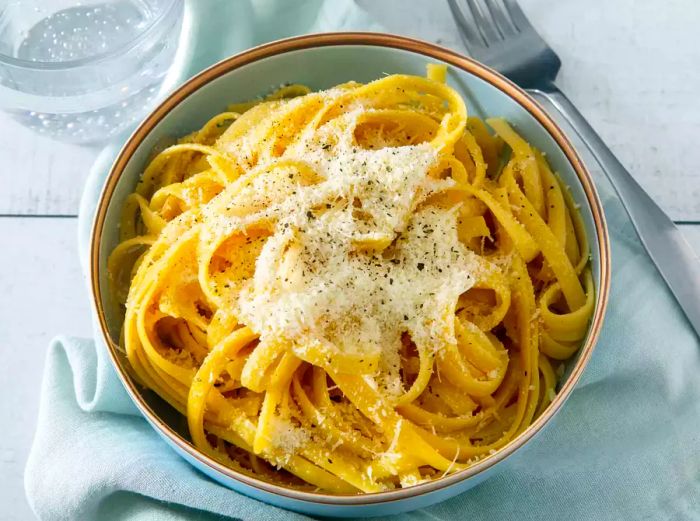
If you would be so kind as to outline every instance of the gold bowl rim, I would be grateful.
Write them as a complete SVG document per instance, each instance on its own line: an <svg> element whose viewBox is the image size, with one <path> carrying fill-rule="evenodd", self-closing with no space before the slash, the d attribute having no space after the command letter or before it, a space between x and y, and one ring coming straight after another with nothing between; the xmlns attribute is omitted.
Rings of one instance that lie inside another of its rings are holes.
<svg viewBox="0 0 700 521"><path fill-rule="evenodd" d="M243 485L298 501L331 505L369 505L396 501L436 491L456 484L483 472L505 459L531 439L556 414L573 390L590 358L600 333L610 291L610 245L603 209L591 176L568 139L559 127L530 95L502 75L474 60L449 49L425 41L384 33L350 32L337 32L306 35L276 41L253 48L218 62L187 81L173 92L147 116L125 143L114 162L102 189L93 223L90 245L90 279L91 295L103 338L107 346L110 357L125 388L144 416L166 436L168 440L203 465ZM547 131L564 153L574 169L583 188L592 213L599 246L600 266L600 285L587 341L581 348L579 359L555 399L537 420L502 448L465 470L409 488L350 496L343 496L299 491L250 477L222 465L202 453L163 422L142 397L134 381L130 378L119 354L119 350L110 337L101 296L99 255L100 245L108 207L117 184L126 165L143 140L160 121L176 106L204 85L233 70L258 60L293 51L328 46L354 46L376 46L409 51L442 61L480 78L503 92L529 112Z"/></svg>

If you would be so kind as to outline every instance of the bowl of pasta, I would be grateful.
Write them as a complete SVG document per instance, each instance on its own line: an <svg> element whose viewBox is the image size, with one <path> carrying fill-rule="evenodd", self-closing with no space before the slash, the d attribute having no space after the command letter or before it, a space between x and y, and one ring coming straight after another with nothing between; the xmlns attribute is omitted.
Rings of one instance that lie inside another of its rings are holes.
<svg viewBox="0 0 700 521"><path fill-rule="evenodd" d="M609 290L609 247L603 212L591 178L563 132L526 93L495 72L457 53L425 42L384 34L335 33L298 37L261 46L218 63L185 83L148 116L123 147L105 183L95 218L91 246L91 283L97 317L112 361L128 393L155 430L185 459L218 482L252 497L295 511L331 516L381 515L423 507L467 490L492 474L549 422L572 391L589 358L600 331Z"/></svg>

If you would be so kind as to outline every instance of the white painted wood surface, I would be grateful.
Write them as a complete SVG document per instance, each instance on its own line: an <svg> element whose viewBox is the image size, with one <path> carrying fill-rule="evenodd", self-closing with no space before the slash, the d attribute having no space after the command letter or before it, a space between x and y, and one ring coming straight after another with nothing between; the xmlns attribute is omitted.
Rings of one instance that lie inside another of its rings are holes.
<svg viewBox="0 0 700 521"><path fill-rule="evenodd" d="M50 339L60 333L89 337L91 329L87 291L77 254L76 218L40 218L2 217L0 221L0 236L4 238L0 263L0 348L3 358L0 368L0 445L0 521L26 521L34 518L24 498L23 479L24 466L33 437L45 355Z"/></svg>
<svg viewBox="0 0 700 521"><path fill-rule="evenodd" d="M83 185L90 167L99 149L66 144L50 140L23 127L4 113L0 112L0 215L77 215Z"/></svg>
<svg viewBox="0 0 700 521"><path fill-rule="evenodd" d="M661 203L674 219L700 223L700 148L694 142L700 134L700 104L696 100L700 87L700 51L695 30L700 24L700 3L695 0L669 0L665 2L588 0L521 0L527 13L565 62L559 79L562 87L651 194ZM0 432L0 477L0 521L23 521L33 517L24 498L22 475L34 430L44 356L50 339L58 333L87 336L91 333L87 295L77 255L76 218L34 217L30 216L76 215L81 191L96 149L57 143L35 135L0 113L0 236L4 238L0 261L0 351L5 355L0 366ZM458 49L463 48L446 4L440 0L357 0L391 31L429 40ZM682 225L683 233L700 252L700 225Z"/></svg>

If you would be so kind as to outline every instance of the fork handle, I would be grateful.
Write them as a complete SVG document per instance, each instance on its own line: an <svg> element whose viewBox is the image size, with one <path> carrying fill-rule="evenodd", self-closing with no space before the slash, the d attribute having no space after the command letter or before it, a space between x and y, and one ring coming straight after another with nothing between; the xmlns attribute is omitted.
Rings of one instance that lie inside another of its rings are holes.
<svg viewBox="0 0 700 521"><path fill-rule="evenodd" d="M547 98L561 115L572 127L588 148L600 165L613 186L627 212L641 242L677 300L696 333L700 336L700 260L674 223L636 181L628 171L620 162L574 105L555 85L551 84L547 89L537 89L533 91Z"/></svg>

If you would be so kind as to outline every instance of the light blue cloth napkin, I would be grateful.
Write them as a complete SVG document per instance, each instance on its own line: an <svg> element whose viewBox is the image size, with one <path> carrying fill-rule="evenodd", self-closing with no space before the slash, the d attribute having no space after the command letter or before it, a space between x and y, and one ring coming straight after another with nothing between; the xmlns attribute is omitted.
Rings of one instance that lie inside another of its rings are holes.
<svg viewBox="0 0 700 521"><path fill-rule="evenodd" d="M619 202L604 182L599 183L613 243L613 286L607 319L598 345L583 379L562 411L539 437L510 459L510 466L491 480L447 502L405 515L406 519L535 520L700 520L700 344L637 240ZM35 513L43 520L124 520L305 519L300 515L278 509L228 490L200 474L165 445L133 406L113 371L103 346L92 341L59 337L50 346L42 388L37 431L25 474L26 494ZM373 28L351 1L317 0L291 3L280 0L240 1L194 0L187 4L183 47L178 56L178 64L168 81L172 86L213 61L261 41L316 30ZM98 160L89 179L81 206L80 233L81 259L86 259L87 238L97 196L116 147L108 147Z"/></svg>

